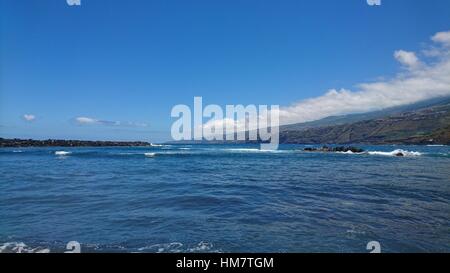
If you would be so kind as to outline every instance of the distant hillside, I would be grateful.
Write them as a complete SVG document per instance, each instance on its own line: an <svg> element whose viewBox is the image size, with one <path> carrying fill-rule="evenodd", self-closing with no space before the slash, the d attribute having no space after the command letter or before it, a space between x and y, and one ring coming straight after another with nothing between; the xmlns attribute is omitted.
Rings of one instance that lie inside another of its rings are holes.
<svg viewBox="0 0 450 273"><path fill-rule="evenodd" d="M317 121L288 125L280 126L280 143L285 144L402 144L443 144L450 145L450 97L442 97L411 104L367 113L343 115L344 116L332 116ZM168 143L177 144L219 144L242 143L257 143L260 141L204 141L174 141Z"/></svg>
<svg viewBox="0 0 450 273"><path fill-rule="evenodd" d="M280 134L280 143L322 144L326 143L341 144L356 143L379 144L450 144L450 100L447 98L408 106L365 114L344 116L342 117L332 117L312 123L291 125L281 127ZM357 121L349 123L352 119Z"/></svg>
<svg viewBox="0 0 450 273"><path fill-rule="evenodd" d="M302 130L311 128L328 126L341 125L361 121L385 117L391 115L400 114L404 112L413 111L434 106L444 105L450 103L450 97L440 97L428 100L427 100L412 104L399 106L371 112L327 117L319 120L309 122L286 125L280 127L280 131Z"/></svg>

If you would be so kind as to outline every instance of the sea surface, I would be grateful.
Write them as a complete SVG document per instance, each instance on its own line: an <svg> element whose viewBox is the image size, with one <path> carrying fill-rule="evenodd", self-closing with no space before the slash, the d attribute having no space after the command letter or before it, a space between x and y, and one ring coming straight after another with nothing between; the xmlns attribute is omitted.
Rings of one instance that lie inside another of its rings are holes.
<svg viewBox="0 0 450 273"><path fill-rule="evenodd" d="M282 145L279 151L260 151L257 145L155 145L151 147L129 148L0 148L0 252L64 252L69 241L80 242L82 252L369 252L366 248L368 241L380 242L382 252L450 252L450 146L360 146L369 152L358 154L303 152L304 145ZM396 150L401 150L406 157L395 157Z"/></svg>

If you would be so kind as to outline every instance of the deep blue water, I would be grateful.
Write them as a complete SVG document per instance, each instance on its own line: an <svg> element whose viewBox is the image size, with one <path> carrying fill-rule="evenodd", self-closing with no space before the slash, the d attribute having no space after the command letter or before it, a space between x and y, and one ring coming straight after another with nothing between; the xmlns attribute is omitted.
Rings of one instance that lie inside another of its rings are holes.
<svg viewBox="0 0 450 273"><path fill-rule="evenodd" d="M142 148L14 148L0 149L0 251L11 251L19 242L27 245L26 249L48 249L53 252L63 251L67 242L75 240L81 243L83 251L160 252L367 252L366 243L375 240L380 242L383 252L450 252L450 147L404 146L363 146L366 150L388 152L399 149L417 152L401 158L380 153L362 154L312 153L302 152L302 145L283 145L281 151L273 152L257 151L257 146L247 145L232 146L212 145L174 145ZM70 153L62 155L56 151L65 151Z"/></svg>

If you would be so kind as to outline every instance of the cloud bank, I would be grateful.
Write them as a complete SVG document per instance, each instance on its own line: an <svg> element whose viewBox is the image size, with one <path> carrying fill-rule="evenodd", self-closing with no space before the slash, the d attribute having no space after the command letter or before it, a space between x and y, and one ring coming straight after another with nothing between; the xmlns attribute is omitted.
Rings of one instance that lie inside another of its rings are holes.
<svg viewBox="0 0 450 273"><path fill-rule="evenodd" d="M402 66L403 70L393 77L387 80L368 83L362 83L356 86L356 90L343 89L331 89L323 95L318 97L304 100L285 107L280 107L279 112L280 125L308 122L331 116L369 112L397 106L406 105L433 98L450 96L450 31L436 33L431 39L432 43L419 54L425 58L420 60L417 53L401 49L394 52L393 56ZM203 124L203 130L209 131L213 128L225 127L226 124L234 123L238 131L245 131L246 125L256 129L255 124L248 124L245 120L213 119ZM264 116L269 113L259 113Z"/></svg>
<svg viewBox="0 0 450 273"><path fill-rule="evenodd" d="M89 117L85 117L81 116L83 117L76 117L75 119L75 123L79 125L101 125L105 126L124 127L148 127L148 124L144 123L134 122L113 121L103 120L98 119Z"/></svg>
<svg viewBox="0 0 450 273"><path fill-rule="evenodd" d="M415 103L424 100L439 97L450 96L450 31L436 33L431 39L432 42L425 51L421 52L424 60L420 60L416 53L404 50L399 50L394 52L394 56L406 70L388 80L369 83L362 83L357 86L357 90L339 89L332 89L322 96L301 101L290 106L280 108L280 120L282 124L288 124L312 121L331 116L355 113L360 113L384 109L386 108Z"/></svg>

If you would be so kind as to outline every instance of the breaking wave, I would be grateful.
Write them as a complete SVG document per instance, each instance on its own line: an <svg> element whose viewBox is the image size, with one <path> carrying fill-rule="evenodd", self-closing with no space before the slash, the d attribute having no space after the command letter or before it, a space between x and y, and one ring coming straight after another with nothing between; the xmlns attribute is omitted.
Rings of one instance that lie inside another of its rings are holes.
<svg viewBox="0 0 450 273"><path fill-rule="evenodd" d="M56 150L55 155L63 156L71 154L73 152L63 151L57 151Z"/></svg>
<svg viewBox="0 0 450 273"><path fill-rule="evenodd" d="M376 151L370 151L367 153L371 155L388 156L396 156L415 157L423 155L421 154L423 153L413 151L409 151L400 149L396 149L396 150L390 152Z"/></svg>
<svg viewBox="0 0 450 273"><path fill-rule="evenodd" d="M148 153L144 153L145 156L148 157L154 157L158 154L157 153L149 152Z"/></svg>
<svg viewBox="0 0 450 273"><path fill-rule="evenodd" d="M41 247L35 247L37 248L30 247L25 244L21 242L8 242L1 245L0 246L0 253L50 253L50 249Z"/></svg>
<svg viewBox="0 0 450 273"><path fill-rule="evenodd" d="M203 241L193 246L186 246L182 243L178 242L167 243L161 244L155 244L148 246L137 248L138 252L145 252L168 253L201 253L222 252L218 249L214 249L214 245L211 243Z"/></svg>

